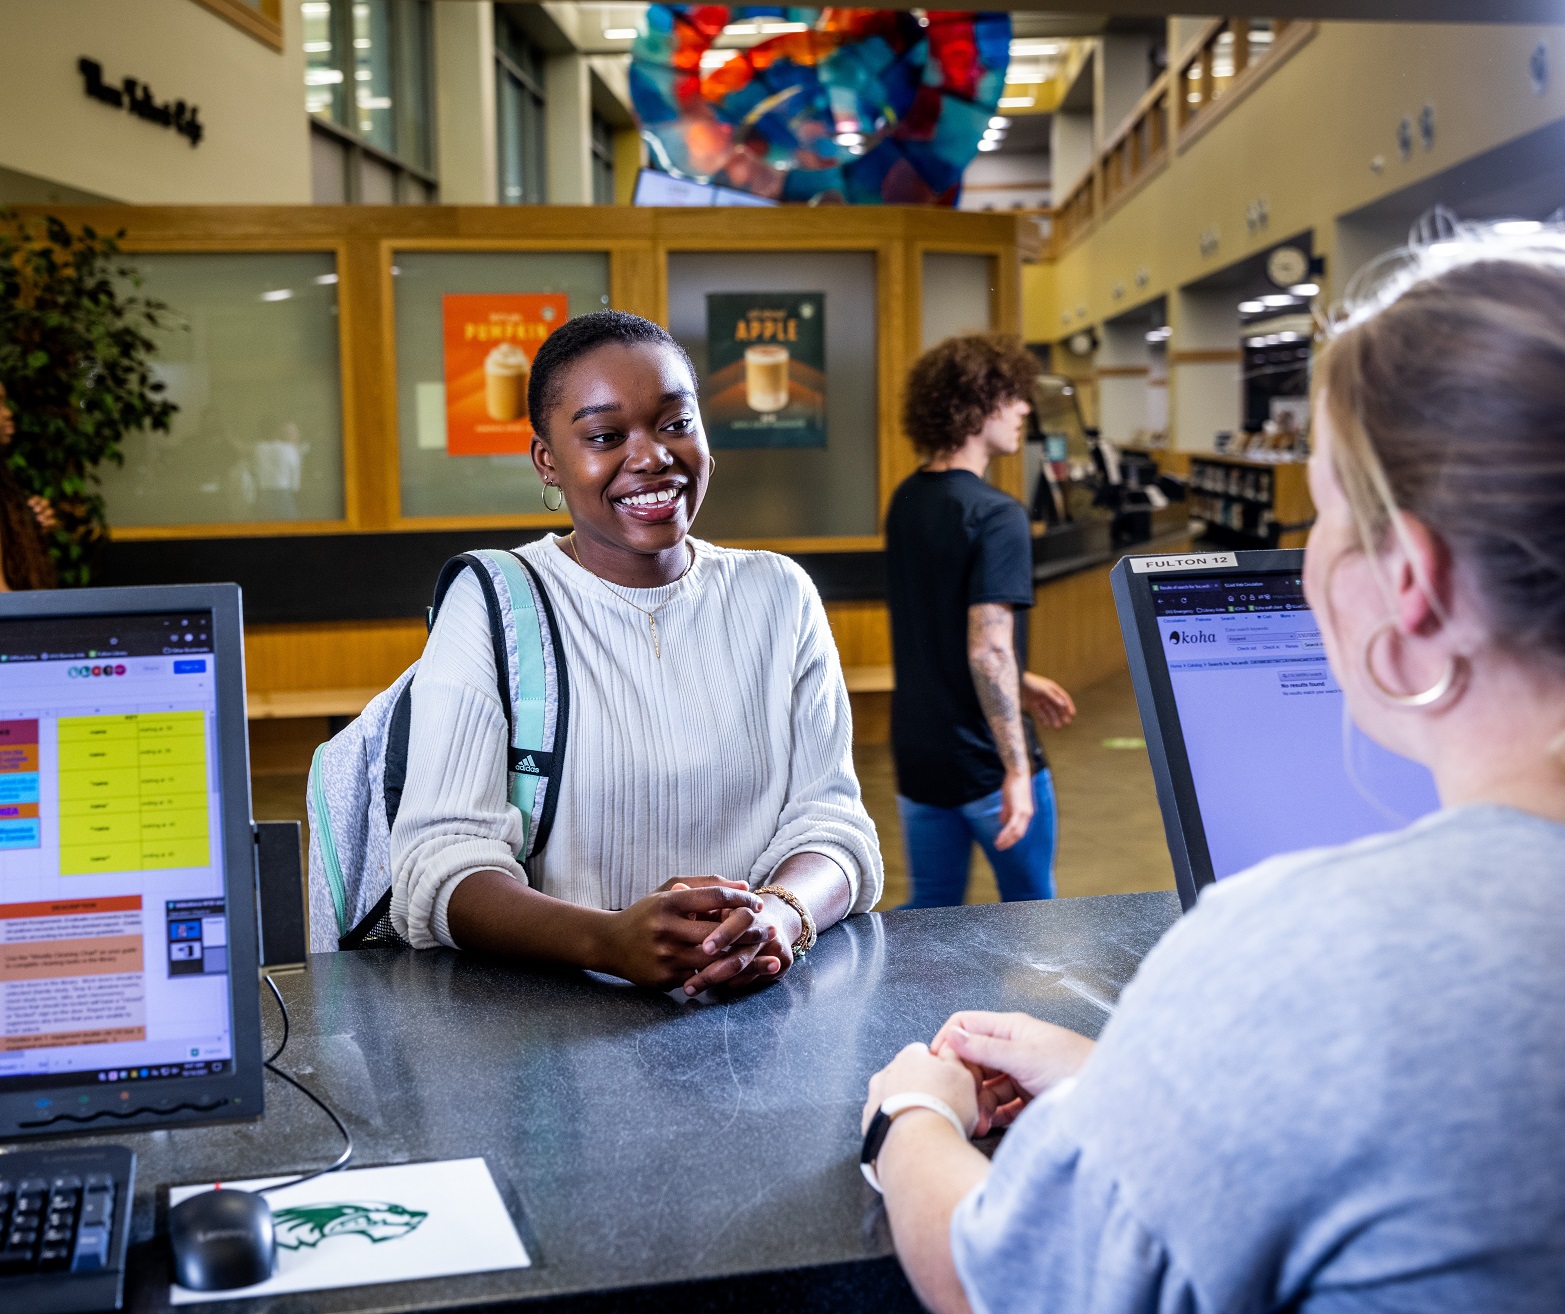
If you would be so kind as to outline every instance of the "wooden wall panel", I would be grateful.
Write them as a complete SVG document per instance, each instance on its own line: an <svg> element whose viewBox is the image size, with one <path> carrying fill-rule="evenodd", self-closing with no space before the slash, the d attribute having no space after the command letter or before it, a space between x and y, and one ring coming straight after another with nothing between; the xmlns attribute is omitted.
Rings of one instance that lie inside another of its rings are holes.
<svg viewBox="0 0 1565 1314"><path fill-rule="evenodd" d="M1077 692L1125 667L1123 644L1110 590L1109 567L1105 566L1061 579L1038 591L1029 622L1029 668L1056 680L1072 693Z"/></svg>
<svg viewBox="0 0 1565 1314"><path fill-rule="evenodd" d="M245 633L247 684L249 693L262 693L389 686L422 652L425 638L425 623L416 619L405 620L248 626Z"/></svg>
<svg viewBox="0 0 1565 1314"><path fill-rule="evenodd" d="M889 666L892 660L889 613L886 603L875 601L835 602L826 604L827 616L844 668Z"/></svg>

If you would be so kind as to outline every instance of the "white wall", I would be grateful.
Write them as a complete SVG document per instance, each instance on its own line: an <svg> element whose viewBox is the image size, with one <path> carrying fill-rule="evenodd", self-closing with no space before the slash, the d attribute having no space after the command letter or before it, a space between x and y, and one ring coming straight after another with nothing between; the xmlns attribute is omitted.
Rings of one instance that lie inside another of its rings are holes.
<svg viewBox="0 0 1565 1314"><path fill-rule="evenodd" d="M0 25L0 153L0 168L109 199L146 204L308 203L311 198L308 131L304 108L303 61L297 4L284 5L285 50L279 53L190 0L5 0ZM158 102L182 99L197 106L206 133L197 148L173 131L87 97L76 61L85 56L102 64L105 82L115 86L127 75L147 84Z"/></svg>
<svg viewBox="0 0 1565 1314"><path fill-rule="evenodd" d="M1183 450L1210 451L1216 434L1222 432L1237 433L1242 426L1242 365L1237 297L1226 290L1180 290L1170 300L1170 325L1174 331L1168 360L1170 424L1173 445Z"/></svg>
<svg viewBox="0 0 1565 1314"><path fill-rule="evenodd" d="M591 166L591 90L589 56L576 52L547 56L545 70L548 200L556 204L591 204L593 200Z"/></svg>
<svg viewBox="0 0 1565 1314"><path fill-rule="evenodd" d="M1052 167L1056 202L1061 201L1092 166L1095 160L1094 115L1090 112L1062 112L1055 113L1051 127L1051 141Z"/></svg>
<svg viewBox="0 0 1565 1314"><path fill-rule="evenodd" d="M1051 202L1051 178L1050 157L1047 153L1027 154L980 153L969 164L963 175L960 208L967 211L1008 210L1020 205L1027 207L1047 207Z"/></svg>
<svg viewBox="0 0 1565 1314"><path fill-rule="evenodd" d="M1149 63L1151 40L1144 35L1107 35L1101 38L1098 63L1100 81L1096 101L1099 118L1098 127L1099 145L1103 144L1137 104L1149 87Z"/></svg>
<svg viewBox="0 0 1565 1314"><path fill-rule="evenodd" d="M498 199L497 165L496 88L493 5L487 0L470 0L466 3L439 3L433 6L437 153L441 202L453 204L496 204Z"/></svg>
<svg viewBox="0 0 1565 1314"><path fill-rule="evenodd" d="M1103 326L1095 367L1098 373L1099 424L1103 437L1127 445L1147 426L1148 405L1147 388L1150 359L1145 324L1123 325L1108 323Z"/></svg>

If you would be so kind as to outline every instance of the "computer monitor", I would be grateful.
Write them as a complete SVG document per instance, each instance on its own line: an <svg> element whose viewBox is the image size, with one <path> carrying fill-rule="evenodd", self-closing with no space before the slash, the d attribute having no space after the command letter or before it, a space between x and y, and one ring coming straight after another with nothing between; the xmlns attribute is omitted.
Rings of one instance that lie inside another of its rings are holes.
<svg viewBox="0 0 1565 1314"><path fill-rule="evenodd" d="M248 767L240 593L232 584L0 594L0 1139L256 1117L262 1109L256 897Z"/></svg>
<svg viewBox="0 0 1565 1314"><path fill-rule="evenodd" d="M659 170L642 168L638 173L632 200L635 206L678 207L740 206L755 207L776 207L776 200L737 189L674 177Z"/></svg>
<svg viewBox="0 0 1565 1314"><path fill-rule="evenodd" d="M1397 830L1440 806L1429 770L1376 745L1350 723L1342 689L1329 669L1318 625L1303 595L1303 551L1271 550L1123 558L1110 576L1181 900L1188 910L1203 886L1238 873L1271 856Z"/></svg>

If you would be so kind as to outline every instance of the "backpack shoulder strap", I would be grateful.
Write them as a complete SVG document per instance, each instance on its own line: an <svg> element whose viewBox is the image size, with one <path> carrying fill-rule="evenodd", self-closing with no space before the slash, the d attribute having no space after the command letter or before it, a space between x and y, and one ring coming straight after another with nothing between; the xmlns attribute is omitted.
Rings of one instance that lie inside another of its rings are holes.
<svg viewBox="0 0 1565 1314"><path fill-rule="evenodd" d="M498 696L506 716L509 740L514 743L515 731L505 620L492 576L483 559L490 553L463 553L447 561L437 579L433 602L427 613L427 626L432 629L440 608L451 586L464 569L471 569L484 597L496 670Z"/></svg>
<svg viewBox="0 0 1565 1314"><path fill-rule="evenodd" d="M517 557L531 580L546 617L554 663L557 702L553 741L550 746L552 769L546 782L544 799L539 814L532 849L534 855L542 850L550 834L557 805L568 737L570 701L569 680L560 628L549 596L538 573L531 564Z"/></svg>
<svg viewBox="0 0 1565 1314"><path fill-rule="evenodd" d="M508 630L515 652L514 687L507 672L507 697L510 702L509 797L527 822L527 839L520 857L524 863L543 850L556 811L569 706L568 680L557 618L539 573L514 551L481 550L467 555L481 559L480 576L496 589L496 607L503 615L499 623L497 643L505 644Z"/></svg>

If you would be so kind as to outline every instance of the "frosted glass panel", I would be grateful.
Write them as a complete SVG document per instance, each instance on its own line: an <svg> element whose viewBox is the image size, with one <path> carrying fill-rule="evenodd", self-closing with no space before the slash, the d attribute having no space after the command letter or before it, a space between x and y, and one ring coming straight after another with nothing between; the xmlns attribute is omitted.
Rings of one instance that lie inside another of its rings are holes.
<svg viewBox="0 0 1565 1314"><path fill-rule="evenodd" d="M948 337L967 333L991 331L994 327L995 260L988 255L926 251L922 258L922 346L926 350Z"/></svg>
<svg viewBox="0 0 1565 1314"><path fill-rule="evenodd" d="M179 408L169 433L136 433L124 443L125 466L99 467L111 527L344 519L343 443L335 257L329 253L157 253L131 256L145 279L143 292L170 305L172 327L157 334L156 373Z"/></svg>
<svg viewBox="0 0 1565 1314"><path fill-rule="evenodd" d="M403 516L542 513L541 488L528 455L451 456L446 452L444 424L444 363L442 297L449 293L564 293L567 297L570 318L608 306L609 260L605 253L397 252L394 278L401 498Z"/></svg>
<svg viewBox="0 0 1565 1314"><path fill-rule="evenodd" d="M708 360L707 293L824 292L827 444L823 447L727 449L717 453L717 464L695 531L707 539L874 535L876 528L878 457L877 263L874 252L748 252L679 252L668 255L669 325L704 379Z"/></svg>

